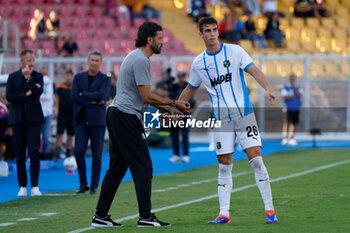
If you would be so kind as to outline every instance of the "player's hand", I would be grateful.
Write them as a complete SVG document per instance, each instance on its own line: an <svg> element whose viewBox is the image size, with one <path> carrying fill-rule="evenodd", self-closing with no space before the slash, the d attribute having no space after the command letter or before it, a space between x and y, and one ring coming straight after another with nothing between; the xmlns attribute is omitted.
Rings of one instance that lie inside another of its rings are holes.
<svg viewBox="0 0 350 233"><path fill-rule="evenodd" d="M175 105L178 110L179 110L183 113L187 114L191 113L190 104L188 101L183 101L177 100L176 102L175 100Z"/></svg>
<svg viewBox="0 0 350 233"><path fill-rule="evenodd" d="M271 105L275 105L277 102L278 101L278 97L271 91L266 91L266 93L267 97L270 102Z"/></svg>
<svg viewBox="0 0 350 233"><path fill-rule="evenodd" d="M22 72L26 79L30 78L31 72L31 71L28 66L27 64L25 67L25 68L22 69Z"/></svg>
<svg viewBox="0 0 350 233"><path fill-rule="evenodd" d="M31 89L30 91L29 89L26 93L26 96L30 96L32 93Z"/></svg>

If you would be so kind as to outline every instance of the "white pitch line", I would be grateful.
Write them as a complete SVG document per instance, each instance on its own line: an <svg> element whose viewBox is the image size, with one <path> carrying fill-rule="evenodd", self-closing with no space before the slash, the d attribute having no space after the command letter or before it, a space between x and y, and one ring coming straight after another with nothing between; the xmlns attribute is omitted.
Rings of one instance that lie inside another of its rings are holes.
<svg viewBox="0 0 350 233"><path fill-rule="evenodd" d="M17 223L11 223L13 222L9 223L0 223L0 226L8 226L16 224Z"/></svg>
<svg viewBox="0 0 350 233"><path fill-rule="evenodd" d="M293 178L301 176L315 172L342 165L349 163L350 163L350 159L326 165L301 172L293 174L286 176L275 178L270 180L270 183ZM152 212L158 212L187 205L188 205L199 202L217 197L217 194L216 194L204 197L198 199L185 202L160 208L152 210ZM254 187L257 185L255 184L251 184L249 185L244 186L237 188L236 188L231 191L232 193L248 189L249 188ZM120 222L136 218L140 215L137 214L125 217L115 220L113 221ZM76 230L68 232L69 233L77 233L84 232L95 228L91 227L85 227L87 228L83 228Z"/></svg>
<svg viewBox="0 0 350 233"><path fill-rule="evenodd" d="M194 181L190 183L178 185L179 186L170 187L163 189L159 189L151 191L155 193L161 192L165 192L170 190L174 190L185 187L189 187L195 185L197 185L205 183L209 183L215 181L217 181L217 178L212 178L214 179L210 179L199 181ZM237 174L232 174L232 177L237 177L251 173L253 172L251 171L243 171L245 172L235 173Z"/></svg>
<svg viewBox="0 0 350 233"><path fill-rule="evenodd" d="M38 219L36 218L22 218L20 219L16 220L18 221L30 221Z"/></svg>

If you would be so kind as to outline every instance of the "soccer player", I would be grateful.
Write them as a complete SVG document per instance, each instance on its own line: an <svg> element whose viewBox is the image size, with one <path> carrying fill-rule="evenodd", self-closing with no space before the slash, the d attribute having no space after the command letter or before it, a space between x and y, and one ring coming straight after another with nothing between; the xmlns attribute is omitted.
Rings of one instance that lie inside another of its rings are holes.
<svg viewBox="0 0 350 233"><path fill-rule="evenodd" d="M218 193L220 209L219 217L207 224L230 224L229 212L230 204L230 198L232 187L232 174L231 174L233 163L232 158L234 150L234 146L235 136L238 143L240 143L247 155L249 162L255 173L255 179L265 205L266 216L267 218L266 223L276 223L277 219L274 210L268 173L261 157L261 141L251 102L250 102L246 85L244 78L244 70L252 75L259 84L265 89L268 100L273 105L278 101L277 97L272 91L264 75L254 64L251 58L240 46L231 44L223 44L218 41L218 28L217 21L211 17L206 17L201 20L199 24L199 35L203 40L207 49L194 59L191 69L188 85L180 95L179 100L188 101L194 94L197 89L203 82L208 92L212 103L212 113L215 119L222 121L222 127L214 133L217 157L219 165L218 186Z"/></svg>
<svg viewBox="0 0 350 233"><path fill-rule="evenodd" d="M138 227L153 227L168 226L171 224L160 221L151 211L151 193L152 175L153 169L145 134L142 123L143 111L147 109L149 104L169 111L171 107L177 107L179 110L186 111L190 110L190 104L186 101L177 101L161 97L151 92L151 78L150 69L151 63L149 58L154 54L160 54L163 45L162 28L158 24L150 22L146 22L139 27L137 37L135 44L136 49L130 52L124 60L120 68L117 83L117 93L112 103L107 110L107 127L109 135L110 151L110 164L103 181L100 195L96 209L96 213L93 218L91 225L94 227L119 227L121 224L114 222L108 213L118 188L129 167L135 186L139 210L139 214Z"/></svg>

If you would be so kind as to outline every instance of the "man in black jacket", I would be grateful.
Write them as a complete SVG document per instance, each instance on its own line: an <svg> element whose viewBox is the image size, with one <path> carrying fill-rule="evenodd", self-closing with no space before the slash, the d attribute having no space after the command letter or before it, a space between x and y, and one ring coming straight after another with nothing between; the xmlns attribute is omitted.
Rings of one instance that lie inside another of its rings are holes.
<svg viewBox="0 0 350 233"><path fill-rule="evenodd" d="M40 145L40 135L41 125L44 121L43 113L40 103L39 98L43 91L43 75L34 70L35 57L33 51L29 50L23 50L20 55L21 69L9 75L6 88L6 97L11 106L10 108L9 123L13 128L13 132L17 170L18 181L20 189L17 196L27 196L27 176L25 163L26 159L26 150L27 146L30 159L31 195L34 196L42 195L38 187L38 182L40 166L40 155L39 151Z"/></svg>

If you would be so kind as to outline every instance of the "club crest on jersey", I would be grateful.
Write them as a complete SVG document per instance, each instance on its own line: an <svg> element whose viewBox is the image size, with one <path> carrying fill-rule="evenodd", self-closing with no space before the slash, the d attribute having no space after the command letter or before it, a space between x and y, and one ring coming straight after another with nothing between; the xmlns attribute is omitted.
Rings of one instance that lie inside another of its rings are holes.
<svg viewBox="0 0 350 233"><path fill-rule="evenodd" d="M224 62L223 60L223 65L226 69L227 68L231 65L229 60L225 60Z"/></svg>
<svg viewBox="0 0 350 233"><path fill-rule="evenodd" d="M221 149L222 148L221 143L222 142L217 142L216 147L218 148L216 149Z"/></svg>
<svg viewBox="0 0 350 233"><path fill-rule="evenodd" d="M217 85L222 83L223 82L231 82L232 78L232 73L228 73L225 75L220 75L220 76L216 78L214 76L214 78L210 80L211 84L212 88L213 87Z"/></svg>

